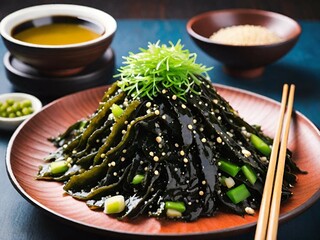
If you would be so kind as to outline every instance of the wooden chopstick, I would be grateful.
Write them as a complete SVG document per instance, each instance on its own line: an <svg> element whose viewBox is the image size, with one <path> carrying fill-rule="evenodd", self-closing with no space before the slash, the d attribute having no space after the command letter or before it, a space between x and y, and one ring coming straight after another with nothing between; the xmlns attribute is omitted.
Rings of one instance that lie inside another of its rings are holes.
<svg viewBox="0 0 320 240"><path fill-rule="evenodd" d="M278 222L283 178L287 145L287 142L289 133L291 117L293 106L295 86L293 85L290 86L289 101L288 98L288 86L286 83L283 88L280 112L279 118L272 148L263 194L259 214L255 236L255 240L276 239L278 227ZM283 123L287 102L288 101L287 113L284 125L284 133L281 142L280 155L279 152L280 140L282 133Z"/></svg>

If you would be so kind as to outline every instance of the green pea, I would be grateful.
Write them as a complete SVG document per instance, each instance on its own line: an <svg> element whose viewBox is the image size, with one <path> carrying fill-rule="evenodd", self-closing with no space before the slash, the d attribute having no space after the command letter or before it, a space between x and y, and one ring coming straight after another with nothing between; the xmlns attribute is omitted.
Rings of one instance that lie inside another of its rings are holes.
<svg viewBox="0 0 320 240"><path fill-rule="evenodd" d="M22 116L22 112L21 111L17 111L16 114L17 118L18 117Z"/></svg>
<svg viewBox="0 0 320 240"><path fill-rule="evenodd" d="M9 115L4 111L0 113L0 116L5 118Z"/></svg>
<svg viewBox="0 0 320 240"><path fill-rule="evenodd" d="M24 100L20 102L21 108L25 108L33 106L32 105L32 104L30 100Z"/></svg>
<svg viewBox="0 0 320 240"><path fill-rule="evenodd" d="M15 100L13 99L7 99L6 102L9 106L12 106L15 102Z"/></svg>
<svg viewBox="0 0 320 240"><path fill-rule="evenodd" d="M14 112L14 108L13 110L12 106L8 106L10 107L7 107L6 112L9 114Z"/></svg>
<svg viewBox="0 0 320 240"><path fill-rule="evenodd" d="M28 107L26 107L22 109L23 116L24 115L28 115L32 113L33 112L32 108Z"/></svg>
<svg viewBox="0 0 320 240"><path fill-rule="evenodd" d="M10 118L14 118L17 117L15 113L14 112L10 112L12 113L9 113L8 117Z"/></svg>

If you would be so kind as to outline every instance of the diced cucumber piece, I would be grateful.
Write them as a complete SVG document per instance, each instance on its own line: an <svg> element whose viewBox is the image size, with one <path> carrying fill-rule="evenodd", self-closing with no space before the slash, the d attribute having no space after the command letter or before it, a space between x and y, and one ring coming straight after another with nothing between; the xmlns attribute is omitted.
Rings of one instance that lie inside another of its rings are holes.
<svg viewBox="0 0 320 240"><path fill-rule="evenodd" d="M125 201L123 196L121 195L115 195L115 196L108 198L105 200L104 209L104 213L109 214L114 214L122 212L125 208Z"/></svg>
<svg viewBox="0 0 320 240"><path fill-rule="evenodd" d="M115 119L119 118L123 113L124 111L119 105L115 104L113 104L111 108L112 114L114 115Z"/></svg>
<svg viewBox="0 0 320 240"><path fill-rule="evenodd" d="M227 195L234 204L236 204L244 200L250 196L251 195L246 186L244 185L246 184L242 184L226 192Z"/></svg>
<svg viewBox="0 0 320 240"><path fill-rule="evenodd" d="M235 184L235 182L233 178L232 177L229 177L225 178L224 182L225 180L225 184L228 188L232 188Z"/></svg>
<svg viewBox="0 0 320 240"><path fill-rule="evenodd" d="M253 134L251 134L250 139L250 141L256 149L264 155L267 156L269 156L271 152L271 149L268 144L265 143L262 139L257 136Z"/></svg>
<svg viewBox="0 0 320 240"><path fill-rule="evenodd" d="M224 160L220 160L218 163L218 168L223 171L232 176L233 177L235 177L240 170L240 167L235 164L234 164L230 162L228 162Z"/></svg>
<svg viewBox="0 0 320 240"><path fill-rule="evenodd" d="M134 185L136 185L142 182L145 176L141 174L136 174L138 175L135 175L131 183Z"/></svg>
<svg viewBox="0 0 320 240"><path fill-rule="evenodd" d="M256 182L257 178L257 176L255 172L250 166L246 164L245 166L244 164L241 168L242 171L248 180L253 186L255 182Z"/></svg>
<svg viewBox="0 0 320 240"><path fill-rule="evenodd" d="M183 213L186 209L184 202L178 202L169 201L165 202L165 209L172 209L177 211L181 213Z"/></svg>
<svg viewBox="0 0 320 240"><path fill-rule="evenodd" d="M57 161L55 162L51 162L50 165L50 171L52 175L62 174L66 172L69 168L68 166L68 162L66 161Z"/></svg>
<svg viewBox="0 0 320 240"><path fill-rule="evenodd" d="M166 212L166 214L168 218L180 218L182 215L182 213L174 209L167 209Z"/></svg>

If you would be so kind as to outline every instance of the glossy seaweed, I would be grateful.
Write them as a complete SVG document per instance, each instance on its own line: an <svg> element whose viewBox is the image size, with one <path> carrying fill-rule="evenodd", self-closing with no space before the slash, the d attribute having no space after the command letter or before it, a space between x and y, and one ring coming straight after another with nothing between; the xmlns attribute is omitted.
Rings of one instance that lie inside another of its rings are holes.
<svg viewBox="0 0 320 240"><path fill-rule="evenodd" d="M132 219L140 216L167 217L165 203L169 201L184 203L185 210L178 219L184 221L193 221L199 218L212 216L218 211L229 211L244 216L247 206L256 210L259 206L268 164L268 157L259 152L250 141L250 135L254 134L271 146L272 139L264 135L258 126L252 126L243 120L227 101L218 94L209 81L198 75L199 85L185 95L185 100L177 97L170 89L160 89L161 93L151 100L146 97L135 99L121 90L116 83L106 92L97 111L86 119L79 121L68 128L65 133L51 139L58 149L46 158L46 163L41 166L37 178L44 180L60 181L64 183L64 190L73 197L87 202L88 207L95 210L103 209L105 199L115 195L124 195L126 206L123 211L115 215L120 219ZM251 195L235 204L226 194L229 189L222 180L230 175L220 169L219 164L221 160L240 166L249 166L257 176L253 185L241 170L233 178L235 186L244 184ZM301 172L292 160L290 151L287 153L285 180L283 184L283 201L291 196L290 188L296 183L295 173ZM68 167L58 173L52 174L50 163L65 161ZM112 104L118 104L123 110L121 117L115 117L111 109ZM132 180L138 174L144 176L141 183L133 185Z"/></svg>

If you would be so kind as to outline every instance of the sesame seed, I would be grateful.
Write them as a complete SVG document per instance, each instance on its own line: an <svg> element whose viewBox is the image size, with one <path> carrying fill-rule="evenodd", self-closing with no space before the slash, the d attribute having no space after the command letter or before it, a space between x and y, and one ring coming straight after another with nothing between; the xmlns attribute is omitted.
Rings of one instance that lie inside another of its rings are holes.
<svg viewBox="0 0 320 240"><path fill-rule="evenodd" d="M193 128L191 124L189 124L188 127L188 129L192 130L192 128Z"/></svg>
<svg viewBox="0 0 320 240"><path fill-rule="evenodd" d="M149 114L151 113L151 110L149 109L147 109L146 113Z"/></svg>
<svg viewBox="0 0 320 240"><path fill-rule="evenodd" d="M155 162L159 161L159 157L158 156L154 156L153 159Z"/></svg>
<svg viewBox="0 0 320 240"><path fill-rule="evenodd" d="M177 143L175 143L175 147L179 147L179 144Z"/></svg>
<svg viewBox="0 0 320 240"><path fill-rule="evenodd" d="M146 105L146 107L150 108L151 106L151 102L147 102Z"/></svg>
<svg viewBox="0 0 320 240"><path fill-rule="evenodd" d="M241 151L244 156L247 157L251 156L251 152L245 149L241 149L243 150Z"/></svg>
<svg viewBox="0 0 320 240"><path fill-rule="evenodd" d="M202 138L201 141L204 143L207 141L206 138Z"/></svg>
<svg viewBox="0 0 320 240"><path fill-rule="evenodd" d="M157 109L155 112L156 115L159 115L160 113L159 109L158 111Z"/></svg>
<svg viewBox="0 0 320 240"><path fill-rule="evenodd" d="M161 149L163 147L162 144L160 144L157 146Z"/></svg>
<svg viewBox="0 0 320 240"><path fill-rule="evenodd" d="M201 126L199 129L200 132L203 132L204 130L203 126L202 128Z"/></svg>
<svg viewBox="0 0 320 240"><path fill-rule="evenodd" d="M128 123L127 119L124 123L127 124L128 124Z"/></svg>
<svg viewBox="0 0 320 240"><path fill-rule="evenodd" d="M117 172L114 172L113 175L116 176L117 176Z"/></svg>
<svg viewBox="0 0 320 240"><path fill-rule="evenodd" d="M155 140L159 143L163 140L162 139L160 136L157 136Z"/></svg>
<svg viewBox="0 0 320 240"><path fill-rule="evenodd" d="M123 135L126 134L126 130L122 130L122 133Z"/></svg>
<svg viewBox="0 0 320 240"><path fill-rule="evenodd" d="M168 90L164 89L162 91L163 94L167 93L167 91Z"/></svg>
<svg viewBox="0 0 320 240"><path fill-rule="evenodd" d="M103 153L99 156L102 158L105 158L105 153Z"/></svg>
<svg viewBox="0 0 320 240"><path fill-rule="evenodd" d="M250 207L246 207L245 210L246 213L252 215L255 213L254 209L253 209Z"/></svg>
<svg viewBox="0 0 320 240"><path fill-rule="evenodd" d="M161 155L164 156L167 154L164 152L163 151Z"/></svg>
<svg viewBox="0 0 320 240"><path fill-rule="evenodd" d="M184 104L183 104L180 106L184 109L186 109L186 105Z"/></svg>
<svg viewBox="0 0 320 240"><path fill-rule="evenodd" d="M162 119L166 120L164 119L166 119L166 115L162 115Z"/></svg>
<svg viewBox="0 0 320 240"><path fill-rule="evenodd" d="M202 184L205 185L206 183L205 179L204 181L203 179Z"/></svg>
<svg viewBox="0 0 320 240"><path fill-rule="evenodd" d="M199 195L202 196L204 195L204 192L203 191L199 191Z"/></svg>
<svg viewBox="0 0 320 240"><path fill-rule="evenodd" d="M111 166L115 166L116 164L113 160L111 163Z"/></svg>
<svg viewBox="0 0 320 240"><path fill-rule="evenodd" d="M222 143L222 141L221 137L217 137L216 141L219 143Z"/></svg>
<svg viewBox="0 0 320 240"><path fill-rule="evenodd" d="M183 159L184 163L188 163L189 160L186 158Z"/></svg>
<svg viewBox="0 0 320 240"><path fill-rule="evenodd" d="M267 160L268 159L264 156L265 157L260 157L260 159L261 161L266 162Z"/></svg>
<svg viewBox="0 0 320 240"><path fill-rule="evenodd" d="M188 205L192 205L192 203L190 202L188 202Z"/></svg>
<svg viewBox="0 0 320 240"><path fill-rule="evenodd" d="M125 153L128 151L125 149L123 149L122 152Z"/></svg>
<svg viewBox="0 0 320 240"><path fill-rule="evenodd" d="M125 161L125 157L121 157L121 159L120 159L122 162Z"/></svg>
<svg viewBox="0 0 320 240"><path fill-rule="evenodd" d="M193 123L196 124L197 122L197 120L195 119L193 119Z"/></svg>
<svg viewBox="0 0 320 240"><path fill-rule="evenodd" d="M148 167L145 167L144 170L147 171L148 171Z"/></svg>
<svg viewBox="0 0 320 240"><path fill-rule="evenodd" d="M177 98L176 94L175 96L174 94L172 97L172 100L176 100Z"/></svg>
<svg viewBox="0 0 320 240"><path fill-rule="evenodd" d="M220 122L221 120L221 116L218 116L217 118Z"/></svg>
<svg viewBox="0 0 320 240"><path fill-rule="evenodd" d="M153 152L149 152L149 155L153 157L154 155L154 153Z"/></svg>
<svg viewBox="0 0 320 240"><path fill-rule="evenodd" d="M73 150L72 153L75 154L78 152L75 150Z"/></svg>
<svg viewBox="0 0 320 240"><path fill-rule="evenodd" d="M157 170L155 170L154 173L155 175L159 175L159 171Z"/></svg>
<svg viewBox="0 0 320 240"><path fill-rule="evenodd" d="M182 156L186 155L185 154L185 153L182 149L180 152L181 157Z"/></svg>
<svg viewBox="0 0 320 240"><path fill-rule="evenodd" d="M216 104L218 104L218 100L216 99L215 99L212 101Z"/></svg>

